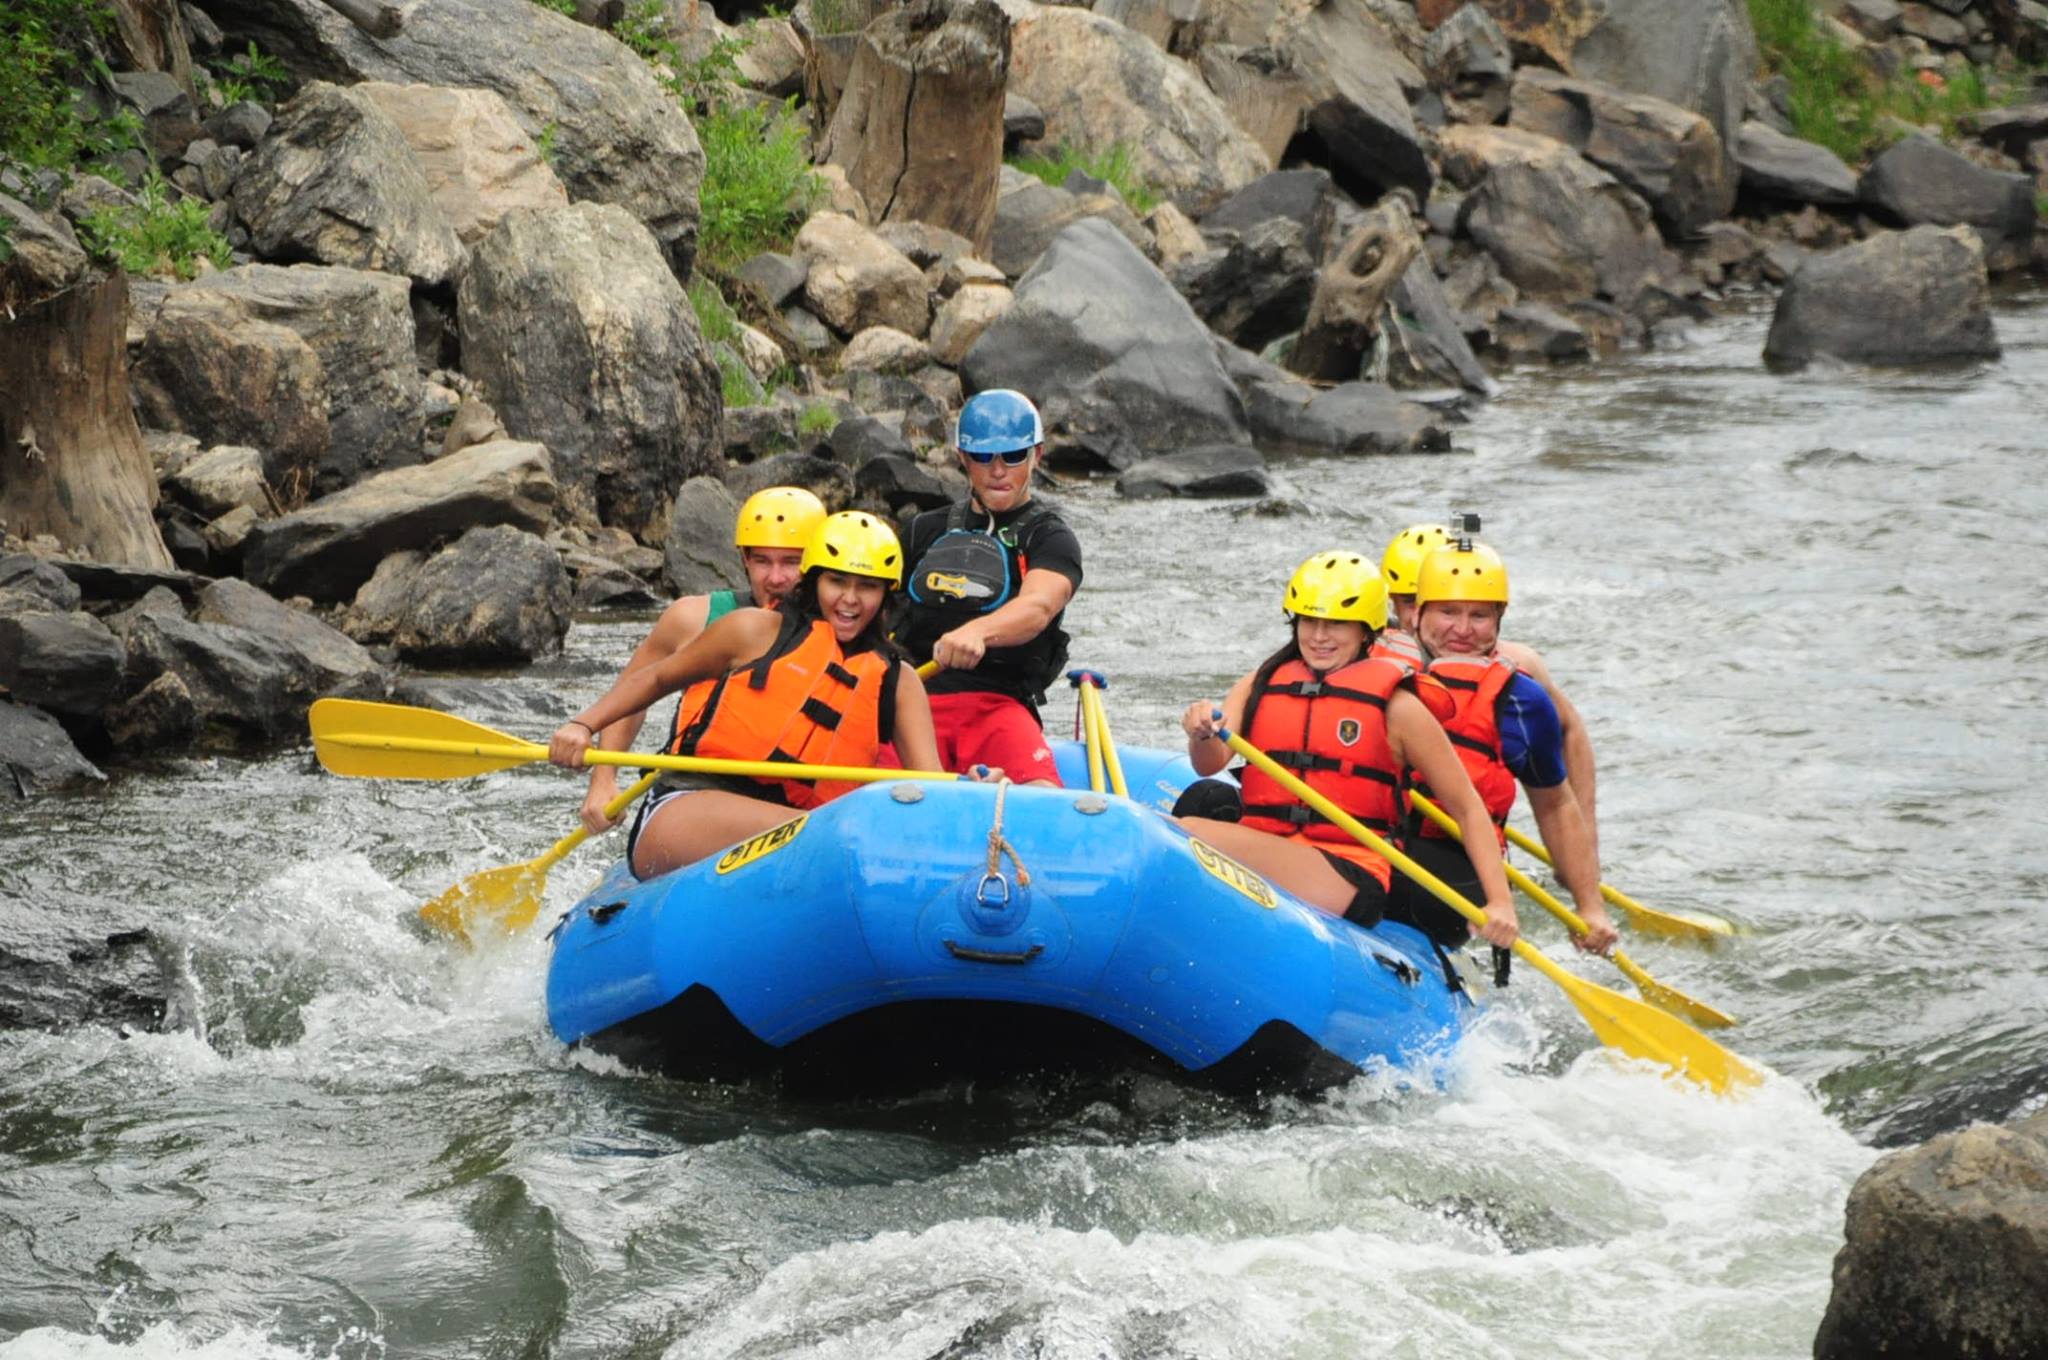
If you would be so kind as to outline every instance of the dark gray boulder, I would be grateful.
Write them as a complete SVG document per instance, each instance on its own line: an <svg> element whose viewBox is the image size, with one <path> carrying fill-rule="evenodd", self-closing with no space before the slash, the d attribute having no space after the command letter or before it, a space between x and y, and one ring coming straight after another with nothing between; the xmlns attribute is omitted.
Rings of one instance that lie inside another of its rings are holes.
<svg viewBox="0 0 2048 1360"><path fill-rule="evenodd" d="M2005 1126L1976 1125L1885 1156L1859 1178L1848 1199L1844 1245L1833 1263L1833 1292L1814 1343L1814 1360L1857 1360L1881 1356L2015 1358L2048 1355L2048 1198L2048 1113L2036 1113Z"/></svg>
<svg viewBox="0 0 2048 1360"><path fill-rule="evenodd" d="M1589 338L1584 328L1571 318L1553 308L1538 302L1529 302L1501 308L1494 322L1494 344L1505 353L1518 358L1536 358L1556 362L1587 358L1590 352Z"/></svg>
<svg viewBox="0 0 2048 1360"><path fill-rule="evenodd" d="M0 793L25 798L77 784L104 781L105 777L79 750L58 720L35 708L0 700Z"/></svg>
<svg viewBox="0 0 2048 1360"><path fill-rule="evenodd" d="M1356 381L1322 389L1302 382L1268 379L1250 382L1245 397L1256 445L1269 454L1343 455L1434 452L1450 449L1449 429L1444 420L1428 407L1404 399L1384 384Z"/></svg>
<svg viewBox="0 0 2048 1360"><path fill-rule="evenodd" d="M1297 224L1304 247L1320 262L1331 244L1331 230L1335 218L1336 190L1330 174L1318 167L1274 171L1258 178L1222 202L1199 220L1205 234L1214 231L1244 232L1261 223L1278 218Z"/></svg>
<svg viewBox="0 0 2048 1360"><path fill-rule="evenodd" d="M323 692L374 683L382 669L374 658L346 634L304 610L291 607L243 581L230 578L211 582L201 591L191 617L197 623L235 627L264 636L290 653L315 690Z"/></svg>
<svg viewBox="0 0 2048 1360"><path fill-rule="evenodd" d="M45 608L65 613L79 608L82 601L82 590L58 565L26 554L8 554L0 557L0 592L19 591L39 599ZM25 607L17 603L16 610Z"/></svg>
<svg viewBox="0 0 2048 1360"><path fill-rule="evenodd" d="M1995 273L2023 267L2028 261L2036 220L2033 182L2026 176L1986 170L1946 147L1922 137L1910 137L1892 146L1874 159L1859 183L1859 198L1878 215L1905 226L1966 224L1976 229L1984 243L1986 268Z"/></svg>
<svg viewBox="0 0 2048 1360"><path fill-rule="evenodd" d="M278 595L304 594L322 601L348 600L389 553L427 548L480 525L509 524L538 533L553 519L557 491L548 450L540 444L501 440L471 446L431 463L380 474L295 513L256 525L245 542L244 573L250 581Z"/></svg>
<svg viewBox="0 0 2048 1360"><path fill-rule="evenodd" d="M876 499L893 510L908 504L920 510L942 507L957 499L956 484L948 482L914 458L898 454L881 454L863 461L854 474L856 496Z"/></svg>
<svg viewBox="0 0 2048 1360"><path fill-rule="evenodd" d="M1828 253L1810 256L1798 266L1778 299L1763 358L1774 367L1799 367L1820 356L1877 365L1996 357L2000 351L1989 309L1988 284L1981 245L1972 229L1922 226L1905 232L1884 233Z"/></svg>
<svg viewBox="0 0 2048 1360"><path fill-rule="evenodd" d="M1857 202L1858 182L1855 173L1832 152L1817 144L1784 134L1764 123L1752 120L1743 124L1737 150L1741 192L1751 197L1778 202L1843 206Z"/></svg>
<svg viewBox="0 0 2048 1360"><path fill-rule="evenodd" d="M20 601L27 592L0 592L0 684L14 701L75 718L91 718L121 690L126 649L100 620L80 610L57 612L37 608L24 612L7 609L8 600Z"/></svg>
<svg viewBox="0 0 2048 1360"><path fill-rule="evenodd" d="M662 532L662 512L683 480L718 467L723 406L720 372L683 293L646 228L621 208L596 203L549 210L515 210L478 244L458 292L466 374L482 382L508 432L548 445L567 511L650 538Z"/></svg>
<svg viewBox="0 0 2048 1360"><path fill-rule="evenodd" d="M1180 497L1220 498L1270 495L1274 482L1259 451L1247 445L1208 445L1143 460L1124 471L1117 480L1117 490L1123 497L1137 499Z"/></svg>
<svg viewBox="0 0 2048 1360"><path fill-rule="evenodd" d="M849 467L857 469L873 458L883 456L914 457L914 450L902 433L900 420L895 422L874 415L861 415L838 421L829 436L828 445L832 457Z"/></svg>
<svg viewBox="0 0 2048 1360"><path fill-rule="evenodd" d="M961 380L971 391L1003 386L1020 390L1036 399L1056 438L1090 449L1113 466L1127 466L1143 457L1203 444L1251 442L1241 399L1218 361L1210 331L1163 275L1110 224L1088 218L1066 227L1019 283L1012 304L982 335L961 363Z"/></svg>
<svg viewBox="0 0 2048 1360"><path fill-rule="evenodd" d="M773 456L755 463L726 469L721 478L733 497L741 502L757 492L773 486L796 486L810 490L833 512L847 507L855 495L852 471L834 460L807 453L792 452Z"/></svg>
<svg viewBox="0 0 2048 1360"><path fill-rule="evenodd" d="M1209 239L1221 241L1217 248L1174 264L1168 277L1209 328L1246 348L1259 349L1301 328L1312 300L1320 256L1309 249L1299 224L1276 216L1233 231L1219 231Z"/></svg>
<svg viewBox="0 0 2048 1360"><path fill-rule="evenodd" d="M346 627L357 640L390 644L404 661L430 666L491 666L527 662L559 652L571 620L572 592L567 571L556 552L539 538L506 524L471 529L449 547L430 556L407 552L387 558L360 591L345 618Z"/></svg>
<svg viewBox="0 0 2048 1360"><path fill-rule="evenodd" d="M1104 218L1141 250L1152 249L1150 234L1114 191L1075 192L1049 184L1006 165L1001 172L997 212L989 258L1008 278L1019 278L1034 265L1053 239L1070 224L1088 218Z"/></svg>
<svg viewBox="0 0 2048 1360"><path fill-rule="evenodd" d="M730 588L745 590L748 585L733 541L740 503L719 478L701 475L686 482L677 492L663 546L666 579L677 594L695 594Z"/></svg>

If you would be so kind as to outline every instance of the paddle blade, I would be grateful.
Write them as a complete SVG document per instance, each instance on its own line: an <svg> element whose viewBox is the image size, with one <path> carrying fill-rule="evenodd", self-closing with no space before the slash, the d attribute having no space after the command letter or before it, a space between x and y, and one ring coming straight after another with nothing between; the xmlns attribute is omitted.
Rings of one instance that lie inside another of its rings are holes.
<svg viewBox="0 0 2048 1360"><path fill-rule="evenodd" d="M1563 989L1603 1043L1634 1057L1651 1060L1708 1087L1718 1094L1728 1094L1740 1087L1761 1084L1763 1073L1674 1016L1559 969L1547 970Z"/></svg>
<svg viewBox="0 0 2048 1360"><path fill-rule="evenodd" d="M1617 966L1636 986L1644 998L1654 1006L1706 1028L1730 1028L1738 1023L1733 1017L1706 1003L1697 1000L1654 978L1616 948L1612 957Z"/></svg>
<svg viewBox="0 0 2048 1360"><path fill-rule="evenodd" d="M483 871L468 878L419 908L421 917L429 926L466 944L473 944L477 934L494 930L510 935L533 923L541 905L546 871L536 872L530 862Z"/></svg>
<svg viewBox="0 0 2048 1360"><path fill-rule="evenodd" d="M308 716L318 759L329 772L352 777L434 780L466 778L545 759L547 749L437 710L329 697L315 702Z"/></svg>
<svg viewBox="0 0 2048 1360"><path fill-rule="evenodd" d="M1611 904L1619 906L1627 918L1632 929L1642 935L1710 945L1732 939L1737 932L1734 926L1725 919L1704 913L1673 913L1647 907L1617 894L1608 898Z"/></svg>

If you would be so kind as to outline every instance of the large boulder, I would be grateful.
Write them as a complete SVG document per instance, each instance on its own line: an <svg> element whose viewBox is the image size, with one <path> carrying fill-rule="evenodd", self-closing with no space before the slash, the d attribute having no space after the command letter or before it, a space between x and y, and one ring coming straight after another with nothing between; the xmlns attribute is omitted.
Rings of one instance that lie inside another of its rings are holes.
<svg viewBox="0 0 2048 1360"><path fill-rule="evenodd" d="M1145 499L1168 497L1214 498L1270 495L1274 483L1259 450L1247 445L1208 445L1146 459L1125 470L1117 480L1117 492L1126 498Z"/></svg>
<svg viewBox="0 0 2048 1360"><path fill-rule="evenodd" d="M1190 68L1118 22L1075 7L1035 6L1013 26L1009 89L1038 106L1046 117L1045 142L1103 153L1120 143L1128 149L1132 173L1149 188L1197 214L1271 168L1269 156L1233 123L1219 100Z"/></svg>
<svg viewBox="0 0 2048 1360"><path fill-rule="evenodd" d="M1516 73L1510 96L1510 126L1548 136L1567 145L1635 191L1648 203L1666 233L1679 239L1726 215L1736 196L1734 168L1711 124L1703 116L1652 96L1625 92L1595 81L1569 78L1541 68L1526 68Z"/></svg>
<svg viewBox="0 0 2048 1360"><path fill-rule="evenodd" d="M1780 132L1766 123L1754 120L1743 123L1737 149L1740 193L1764 200L1842 207L1857 202L1858 177L1839 157L1824 147Z"/></svg>
<svg viewBox="0 0 2048 1360"><path fill-rule="evenodd" d="M420 460L424 422L424 391L417 365L410 283L399 275L330 266L249 264L139 298L130 328L152 366L150 379L158 390L144 410L176 416L162 427L182 429L208 442L250 444L279 459L274 440L217 414L241 392L260 410L270 406L265 395L212 360L217 375L202 384L203 405L191 415L183 415L181 377L201 373L211 361L189 351L244 321L268 323L295 332L317 358L324 387L328 446L312 477L311 493L324 496L378 470L405 466ZM261 333L238 348L266 353L282 381L277 407L289 433L293 466L318 438L304 429L304 408L311 400L304 363L276 336ZM182 318L189 307L204 315L204 324L183 322L161 356L152 357L149 335L164 315Z"/></svg>
<svg viewBox="0 0 2048 1360"><path fill-rule="evenodd" d="M1861 363L1890 364L1996 357L2000 351L1989 308L1988 283L1981 244L1972 229L1924 226L1897 233L1884 233L1828 253L1809 257L1792 275L1779 298L1764 349L1765 361L1780 367L1798 367L1821 355Z"/></svg>
<svg viewBox="0 0 2048 1360"><path fill-rule="evenodd" d="M1966 224L1976 229L1984 244L1987 268L1996 273L2025 266L2029 258L2036 221L2034 182L2026 176L1984 169L1953 150L1923 137L1910 137L1890 147L1871 162L1859 184L1859 198L1879 216L1905 226Z"/></svg>
<svg viewBox="0 0 2048 1360"><path fill-rule="evenodd" d="M805 296L813 312L842 334L853 335L871 326L885 325L919 338L928 332L930 314L926 276L910 259L871 230L843 213L819 212L806 221L796 237L797 258L806 266Z"/></svg>
<svg viewBox="0 0 2048 1360"><path fill-rule="evenodd" d="M1646 203L1612 176L1554 139L1514 129L1456 126L1442 134L1447 176L1471 187L1459 207L1459 226L1498 260L1503 274L1525 292L1575 298L1597 295L1627 306L1648 283L1676 272L1676 263L1664 248Z"/></svg>
<svg viewBox="0 0 2048 1360"><path fill-rule="evenodd" d="M1451 445L1448 427L1432 409L1404 398L1384 384L1366 381L1345 382L1332 387L1317 387L1276 370L1276 374L1240 382L1254 439L1268 454L1323 455L1399 454L1447 451Z"/></svg>
<svg viewBox="0 0 2048 1360"><path fill-rule="evenodd" d="M663 548L667 582L679 594L698 594L720 589L747 589L747 582L733 541L740 503L717 476L698 476L686 481L677 493Z"/></svg>
<svg viewBox="0 0 2048 1360"><path fill-rule="evenodd" d="M553 517L558 491L548 450L540 444L505 440L473 445L430 464L384 473L290 515L256 526L246 543L243 571L249 580L280 595L304 594L317 600L336 601L350 599L385 556L395 552L429 547L480 525L509 524L535 532L544 531Z"/></svg>
<svg viewBox="0 0 2048 1360"><path fill-rule="evenodd" d="M370 38L322 0L210 0L208 10L236 48L251 40L300 75L347 84L370 80L492 90L504 97L532 138L552 128L553 166L574 199L619 205L645 224L683 272L694 261L704 157L686 113L644 60L611 36L542 5L491 0L440 0L408 7L401 32L386 38Z"/></svg>
<svg viewBox="0 0 2048 1360"><path fill-rule="evenodd" d="M1126 466L1144 457L1204 444L1251 443L1241 400L1217 358L1209 330L1161 273L1106 221L1087 218L1064 229L1018 285L1012 305L980 338L961 363L961 379L971 391L1003 386L1024 391L1036 400L1057 438L1090 450L1113 466Z"/></svg>
<svg viewBox="0 0 2048 1360"><path fill-rule="evenodd" d="M1241 190L1202 219L1201 234L1211 248L1168 269L1170 278L1212 330L1253 351L1302 327L1334 226L1336 194L1330 175L1318 168L1274 171Z"/></svg>
<svg viewBox="0 0 2048 1360"><path fill-rule="evenodd" d="M350 633L360 640L390 644L402 660L421 665L487 666L526 662L559 652L571 620L572 594L568 574L555 550L533 535L507 525L472 528L450 546L430 556L410 551L387 557L357 596L345 619Z"/></svg>
<svg viewBox="0 0 2048 1360"><path fill-rule="evenodd" d="M1072 176L1077 188L1050 185L1030 174L1005 165L1002 173L990 259L1006 278L1018 279L1033 266L1051 240L1073 222L1092 217L1106 220L1143 252L1150 255L1155 247L1149 231L1114 190L1082 184L1079 176Z"/></svg>
<svg viewBox="0 0 2048 1360"><path fill-rule="evenodd" d="M122 645L99 619L81 610L58 611L25 591L0 591L0 686L12 700L75 718L92 717L120 691L125 655Z"/></svg>
<svg viewBox="0 0 2048 1360"><path fill-rule="evenodd" d="M464 245L474 245L515 208L556 208L568 202L565 188L502 96L487 89L450 89L427 85L368 82L353 88L355 93L371 101L391 119L412 151L433 201Z"/></svg>
<svg viewBox="0 0 2048 1360"><path fill-rule="evenodd" d="M2048 1111L2002 1126L1976 1125L1885 1156L1859 1178L1847 1201L1845 1243L1834 1262L1832 1294L1813 1346L1814 1360L1861 1360L1865 1357L2023 1357L2048 1353L2048 1197Z"/></svg>
<svg viewBox="0 0 2048 1360"><path fill-rule="evenodd" d="M257 253L271 259L295 259L403 275L428 286L448 283L460 269L465 249L432 196L426 179L397 124L367 94L313 81L285 104L234 182L233 203Z"/></svg>
<svg viewBox="0 0 2048 1360"><path fill-rule="evenodd" d="M723 398L718 367L683 293L650 233L621 207L585 203L554 210L515 210L478 244L458 294L466 373L482 383L508 432L547 444L567 510L651 538L659 536L669 501L685 478L715 469L719 463Z"/></svg>
<svg viewBox="0 0 2048 1360"><path fill-rule="evenodd" d="M29 797L79 783L104 781L105 776L80 752L59 721L35 708L0 700L0 796Z"/></svg>

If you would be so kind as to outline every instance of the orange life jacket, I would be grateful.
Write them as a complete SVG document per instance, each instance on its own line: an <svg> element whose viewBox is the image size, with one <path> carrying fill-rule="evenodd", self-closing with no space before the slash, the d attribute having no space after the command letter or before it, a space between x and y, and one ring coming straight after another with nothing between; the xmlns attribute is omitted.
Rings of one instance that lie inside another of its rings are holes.
<svg viewBox="0 0 2048 1360"><path fill-rule="evenodd" d="M872 766L881 744L881 709L895 663L874 650L845 655L828 622L817 620L798 638L785 632L764 656L722 676L692 684L679 700L672 753L730 759L858 766ZM851 790L855 784L814 781L760 781L780 788L792 807L811 808Z"/></svg>
<svg viewBox="0 0 2048 1360"><path fill-rule="evenodd" d="M1441 723L1496 828L1497 839L1505 846L1505 827L1520 785L1502 756L1497 710L1499 698L1516 673L1515 663L1498 655L1487 658L1463 656L1440 656L1430 663L1429 675L1447 688L1456 699L1456 712ZM1426 838L1449 839L1449 833L1418 813L1411 813L1410 831ZM1414 771L1409 774L1414 788L1441 806L1442 801Z"/></svg>
<svg viewBox="0 0 2048 1360"><path fill-rule="evenodd" d="M1415 671L1396 660L1368 657L1320 675L1298 659L1283 664L1247 698L1246 738L1370 829L1391 836L1402 809L1399 768L1388 742L1385 709L1395 690L1414 684ZM1386 887L1391 883L1388 861L1364 847L1256 767L1243 770L1244 826L1278 835L1303 839L1365 867Z"/></svg>

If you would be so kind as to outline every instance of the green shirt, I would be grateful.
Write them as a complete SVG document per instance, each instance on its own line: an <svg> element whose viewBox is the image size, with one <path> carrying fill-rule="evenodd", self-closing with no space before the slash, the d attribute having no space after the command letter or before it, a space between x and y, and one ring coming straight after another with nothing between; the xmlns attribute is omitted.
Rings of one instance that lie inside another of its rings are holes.
<svg viewBox="0 0 2048 1360"><path fill-rule="evenodd" d="M706 620L706 627L739 607L737 591L728 589L711 592L707 595L708 604Z"/></svg>

